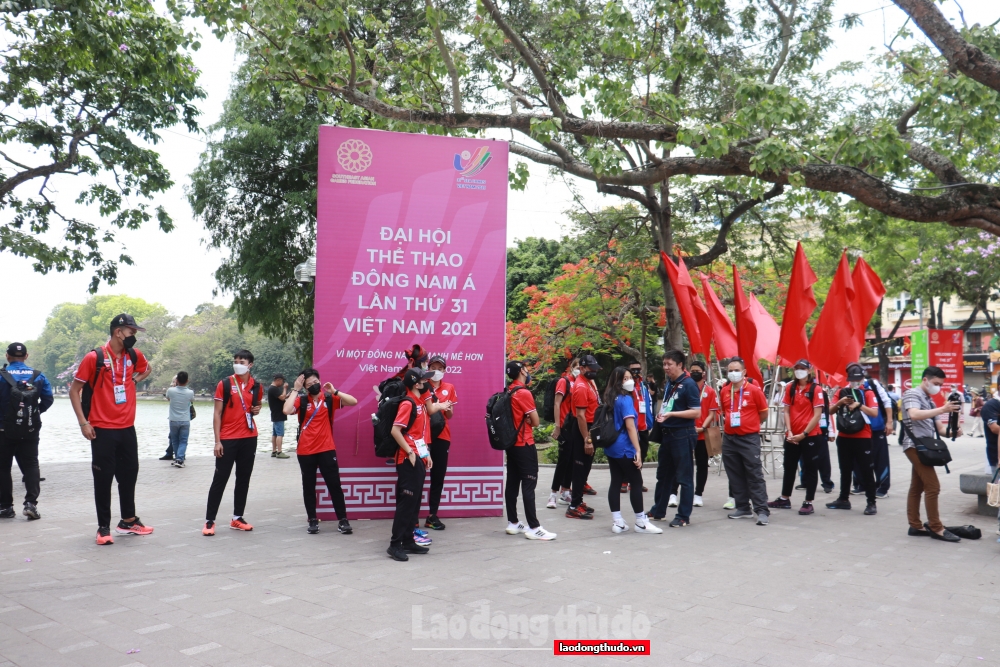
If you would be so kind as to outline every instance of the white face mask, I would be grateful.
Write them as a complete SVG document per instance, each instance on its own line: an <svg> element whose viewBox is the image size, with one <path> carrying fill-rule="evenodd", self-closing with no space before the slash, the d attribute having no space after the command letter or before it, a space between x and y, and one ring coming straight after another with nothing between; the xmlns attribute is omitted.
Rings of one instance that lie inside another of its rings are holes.
<svg viewBox="0 0 1000 667"><path fill-rule="evenodd" d="M925 386L925 391L928 395L932 396L936 395L941 392L942 386L934 384L928 382Z"/></svg>
<svg viewBox="0 0 1000 667"><path fill-rule="evenodd" d="M739 382L743 376L743 371L729 371L727 375L730 382L735 383Z"/></svg>
<svg viewBox="0 0 1000 667"><path fill-rule="evenodd" d="M858 389L861 387L862 383L861 381L851 381L849 384L852 389Z"/></svg>
<svg viewBox="0 0 1000 667"><path fill-rule="evenodd" d="M630 393L634 391L635 385L634 380L630 380L624 381L622 386L625 392Z"/></svg>
<svg viewBox="0 0 1000 667"><path fill-rule="evenodd" d="M580 369L578 368L574 368L571 372L572 377L577 378L580 374Z"/></svg>
<svg viewBox="0 0 1000 667"><path fill-rule="evenodd" d="M444 375L444 371L436 370L435 370L433 375L431 379L436 382L440 382L443 379Z"/></svg>
<svg viewBox="0 0 1000 667"><path fill-rule="evenodd" d="M234 363L233 366L234 373L237 375L242 375L246 374L249 370L249 365Z"/></svg>
<svg viewBox="0 0 1000 667"><path fill-rule="evenodd" d="M794 372L794 377L799 380L806 379L808 376L808 370L795 369Z"/></svg>

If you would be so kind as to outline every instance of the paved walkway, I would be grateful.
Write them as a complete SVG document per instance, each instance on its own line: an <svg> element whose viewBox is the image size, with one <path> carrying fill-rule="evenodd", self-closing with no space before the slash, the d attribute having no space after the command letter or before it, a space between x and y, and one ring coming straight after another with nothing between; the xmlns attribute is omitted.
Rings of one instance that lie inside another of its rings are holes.
<svg viewBox="0 0 1000 667"><path fill-rule="evenodd" d="M433 553L401 565L386 558L389 524L385 521L355 521L355 535L343 537L325 522L320 535L306 535L296 461L258 458L246 517L257 527L246 535L223 529L214 539L199 535L213 462L192 458L184 471L155 460L142 461L137 498L140 516L157 531L150 537L118 537L113 547L96 547L90 476L87 464L45 464L40 521L4 520L0 525L0 667L214 665L259 666L365 665L541 665L561 660L595 665L640 664L901 666L1000 664L1000 597L995 520L974 515L976 498L958 492L958 472L982 468L982 440L963 439L953 449L957 464L943 482L942 508L946 523L976 523L985 538L956 545L906 536L905 495L910 473L897 446L892 448L894 486L875 517L822 509L809 518L787 511L774 512L770 527L725 519L725 477L710 475L706 508L695 510L692 526L659 535L611 534L606 497L593 498L597 521L572 521L538 501L543 524L560 535L554 543L539 543L505 535L502 518L450 520L446 531L434 533ZM609 638L623 634L652 640L652 657L553 657L551 640L571 636ZM608 487L607 471L594 471L591 483L603 493ZM779 492L779 482L768 478L771 498ZM552 469L542 469L545 487ZM222 510L231 502L231 484Z"/></svg>

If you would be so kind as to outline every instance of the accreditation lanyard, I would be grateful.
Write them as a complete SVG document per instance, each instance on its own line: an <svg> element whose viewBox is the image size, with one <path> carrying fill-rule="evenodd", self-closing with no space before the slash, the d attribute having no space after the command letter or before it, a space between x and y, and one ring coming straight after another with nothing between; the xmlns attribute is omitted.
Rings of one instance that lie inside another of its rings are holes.
<svg viewBox="0 0 1000 667"><path fill-rule="evenodd" d="M665 414L672 411L675 398L675 394L685 378L690 376L686 372L675 381L670 382L669 388L665 395L661 410L661 414Z"/></svg>
<svg viewBox="0 0 1000 667"><path fill-rule="evenodd" d="M238 390L238 395L246 420L248 429L252 431L254 430L253 415L248 410L243 396L243 392L247 385L240 385L239 381L235 373L232 377L232 381Z"/></svg>
<svg viewBox="0 0 1000 667"><path fill-rule="evenodd" d="M738 404L734 402L735 391L731 384L730 389L731 396L729 422L731 428L738 428L741 424L741 411L743 403L743 399L745 384L745 380L741 386Z"/></svg>
<svg viewBox="0 0 1000 667"><path fill-rule="evenodd" d="M314 405L313 403L314 410L312 414L302 427L302 432L304 433L313 419L318 413L320 407L323 403L325 399L321 398Z"/></svg>
<svg viewBox="0 0 1000 667"><path fill-rule="evenodd" d="M123 349L122 356L122 370L121 374L122 384L117 383L115 371L115 359L113 354L111 353L110 346L105 346L105 356L109 361L112 378L112 382L115 404L119 405L127 403L127 396L125 388L125 381L127 373L126 356L127 352Z"/></svg>

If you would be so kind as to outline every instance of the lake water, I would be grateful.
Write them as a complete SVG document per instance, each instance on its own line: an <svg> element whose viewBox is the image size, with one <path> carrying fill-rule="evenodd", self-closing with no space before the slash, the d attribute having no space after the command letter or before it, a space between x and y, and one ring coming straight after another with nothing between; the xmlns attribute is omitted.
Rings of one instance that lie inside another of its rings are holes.
<svg viewBox="0 0 1000 667"><path fill-rule="evenodd" d="M82 435L70 402L67 397L56 397L54 404L42 416L42 428L40 433L39 458L41 462L87 461L91 459L90 443ZM163 455L168 444L168 402L164 400L137 400L135 425L140 459L158 458ZM194 404L198 415L191 423L191 429L186 456L212 456L214 444L212 421L214 403L211 399L196 400ZM259 450L270 451L271 426L269 410L265 402L256 421L259 432ZM295 423L292 419L287 427L283 450L294 446Z"/></svg>

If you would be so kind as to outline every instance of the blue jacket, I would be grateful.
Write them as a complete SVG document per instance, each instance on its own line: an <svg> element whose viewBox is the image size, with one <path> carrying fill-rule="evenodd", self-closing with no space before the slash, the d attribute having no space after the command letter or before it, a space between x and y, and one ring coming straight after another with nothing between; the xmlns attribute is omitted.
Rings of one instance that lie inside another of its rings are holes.
<svg viewBox="0 0 1000 667"><path fill-rule="evenodd" d="M54 402L52 387L44 374L40 374L35 381L40 391L40 401L39 410L44 413ZM16 381L28 381L35 370L20 361L15 361L7 365L6 369ZM2 422L2 417L5 413L10 395L10 385L0 377L0 422ZM0 423L0 429L2 429L2 423Z"/></svg>

